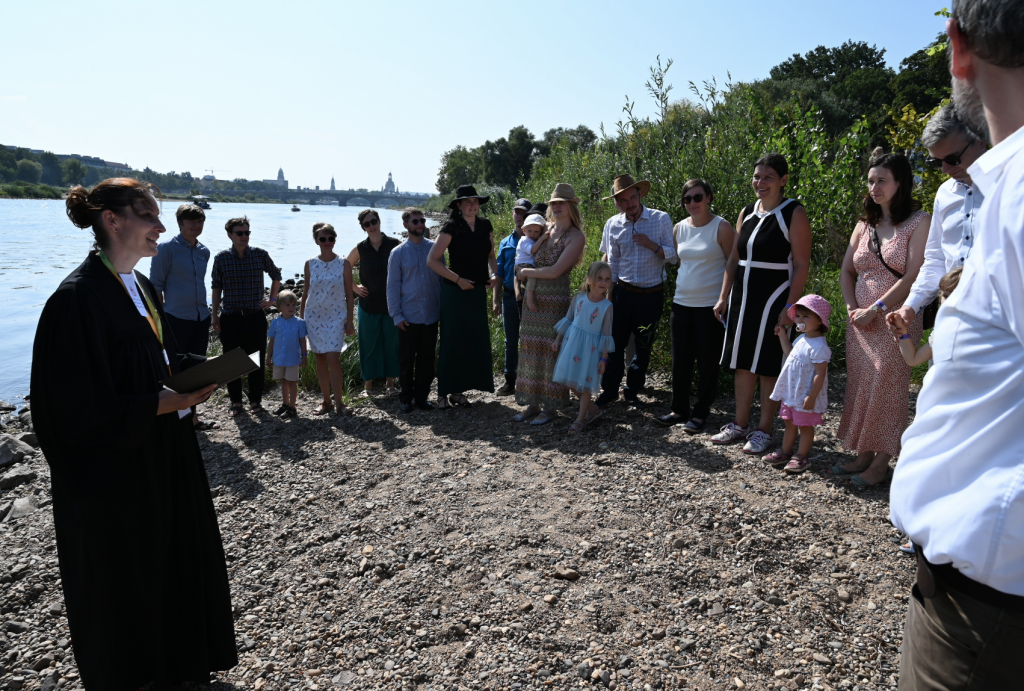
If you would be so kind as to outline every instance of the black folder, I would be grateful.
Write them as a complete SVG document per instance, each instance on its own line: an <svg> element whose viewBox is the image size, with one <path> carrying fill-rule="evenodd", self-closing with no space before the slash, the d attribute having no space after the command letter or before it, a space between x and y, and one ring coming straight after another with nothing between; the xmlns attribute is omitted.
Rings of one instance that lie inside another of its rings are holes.
<svg viewBox="0 0 1024 691"><path fill-rule="evenodd" d="M189 393L203 388L212 384L222 385L234 380L259 369L258 362L254 362L241 348L237 348L221 356L209 358L203 362L162 381L161 385L177 393Z"/></svg>

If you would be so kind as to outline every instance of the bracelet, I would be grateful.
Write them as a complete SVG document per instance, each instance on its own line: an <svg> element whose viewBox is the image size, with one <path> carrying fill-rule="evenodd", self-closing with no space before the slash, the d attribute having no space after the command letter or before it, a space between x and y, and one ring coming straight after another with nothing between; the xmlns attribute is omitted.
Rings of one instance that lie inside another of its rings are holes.
<svg viewBox="0 0 1024 691"><path fill-rule="evenodd" d="M905 340L910 339L910 335L911 334L907 333L898 337L898 340Z"/></svg>
<svg viewBox="0 0 1024 691"><path fill-rule="evenodd" d="M457 276L454 282L457 285L461 278L460 276L456 275Z"/></svg>
<svg viewBox="0 0 1024 691"><path fill-rule="evenodd" d="M793 307L793 305L789 303L788 302L785 306L785 307L787 310Z"/></svg>
<svg viewBox="0 0 1024 691"><path fill-rule="evenodd" d="M607 363L609 359L602 357L600 359L599 357L599 362L603 362Z"/></svg>
<svg viewBox="0 0 1024 691"><path fill-rule="evenodd" d="M268 300L272 303L276 303L276 298L270 297L268 297ZM239 232L241 232L240 230Z"/></svg>
<svg viewBox="0 0 1024 691"><path fill-rule="evenodd" d="M887 309L886 305L880 300L875 303L882 311L886 311Z"/></svg>

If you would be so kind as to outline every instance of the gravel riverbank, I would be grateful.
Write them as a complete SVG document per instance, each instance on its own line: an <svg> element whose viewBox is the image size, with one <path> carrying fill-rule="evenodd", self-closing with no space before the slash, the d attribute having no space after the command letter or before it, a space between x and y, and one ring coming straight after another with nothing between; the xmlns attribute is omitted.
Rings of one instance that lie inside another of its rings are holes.
<svg viewBox="0 0 1024 691"><path fill-rule="evenodd" d="M740 447L712 447L708 438L656 426L650 416L666 412L669 395L658 381L640 409L617 404L580 437L565 435L573 410L542 428L515 424L513 400L481 394L470 409L399 414L397 399L374 398L349 418L315 417L316 398L300 393L300 419L229 417L223 394L203 411L221 427L200 436L228 561L241 664L216 678L215 689L379 688L486 689L590 686L613 689L886 689L896 687L900 641L914 565L897 551L898 536L888 521L888 487L860 491L825 470L846 458L834 436L841 407L835 402L806 474L791 477L741 453ZM39 453L10 461L0 447L0 689L80 688L62 601L46 465ZM715 428L729 421L730 400L719 403L710 422ZM829 400L842 401L842 376L835 374ZM15 434L30 428L24 415L6 430ZM276 408L276 388L265 403Z"/></svg>

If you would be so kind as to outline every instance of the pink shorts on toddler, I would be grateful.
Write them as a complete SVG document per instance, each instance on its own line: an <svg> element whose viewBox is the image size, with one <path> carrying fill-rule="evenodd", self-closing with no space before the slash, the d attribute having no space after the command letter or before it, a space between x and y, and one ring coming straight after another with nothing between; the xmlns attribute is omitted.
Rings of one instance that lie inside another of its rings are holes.
<svg viewBox="0 0 1024 691"><path fill-rule="evenodd" d="M780 409L780 417L784 420L791 420L796 427L810 427L821 426L823 423L823 417L821 413L803 412L790 407L782 402Z"/></svg>

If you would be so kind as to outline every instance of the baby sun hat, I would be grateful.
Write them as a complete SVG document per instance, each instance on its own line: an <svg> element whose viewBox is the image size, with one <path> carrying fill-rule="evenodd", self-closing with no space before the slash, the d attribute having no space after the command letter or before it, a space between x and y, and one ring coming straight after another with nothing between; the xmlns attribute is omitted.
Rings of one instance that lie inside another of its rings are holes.
<svg viewBox="0 0 1024 691"><path fill-rule="evenodd" d="M790 320L795 320L796 314L796 306L799 305L803 306L815 313L821 320L825 327L829 327L829 319L832 309L830 303L824 298L818 295L810 294L802 297L792 306L789 308L788 313Z"/></svg>
<svg viewBox="0 0 1024 691"><path fill-rule="evenodd" d="M534 214L527 216L523 223L523 227L530 225L537 225L542 227L546 227L546 221L544 217L539 214Z"/></svg>

